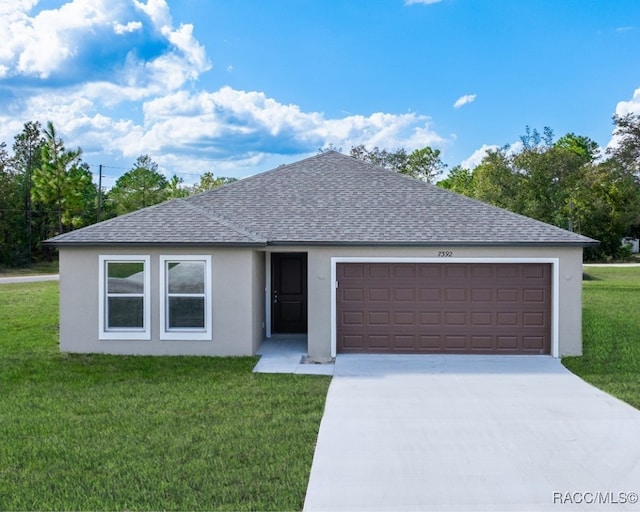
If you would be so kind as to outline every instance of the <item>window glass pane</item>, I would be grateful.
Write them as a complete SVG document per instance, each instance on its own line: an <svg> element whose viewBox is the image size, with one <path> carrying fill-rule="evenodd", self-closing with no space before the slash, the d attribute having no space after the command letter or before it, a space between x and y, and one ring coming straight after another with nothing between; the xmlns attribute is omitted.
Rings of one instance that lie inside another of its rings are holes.
<svg viewBox="0 0 640 512"><path fill-rule="evenodd" d="M144 328L143 319L144 301L143 297L108 297L108 311L107 328Z"/></svg>
<svg viewBox="0 0 640 512"><path fill-rule="evenodd" d="M205 325L204 302L204 297L169 297L169 315L168 328L200 328L204 329Z"/></svg>
<svg viewBox="0 0 640 512"><path fill-rule="evenodd" d="M175 262L169 262L167 266L168 270L168 293L204 293L205 261L184 261L179 263Z"/></svg>
<svg viewBox="0 0 640 512"><path fill-rule="evenodd" d="M144 262L107 262L108 288L108 293L144 293Z"/></svg>

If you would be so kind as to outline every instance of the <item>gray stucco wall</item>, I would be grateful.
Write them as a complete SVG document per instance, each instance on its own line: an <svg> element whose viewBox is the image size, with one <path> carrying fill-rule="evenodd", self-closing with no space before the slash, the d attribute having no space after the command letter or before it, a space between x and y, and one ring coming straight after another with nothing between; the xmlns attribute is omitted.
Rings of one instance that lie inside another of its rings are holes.
<svg viewBox="0 0 640 512"><path fill-rule="evenodd" d="M263 299L256 297L258 285L254 281L262 279L259 268L261 257L249 250L232 248L214 249L194 248L190 249L131 247L124 249L60 248L60 342L62 352L162 355L250 355L255 353L256 339L261 336L254 324L261 313L255 310L264 310ZM160 340L159 303L159 255L183 255L212 255L212 339L207 341L171 340ZM99 257L101 255L150 255L151 289L149 297L151 302L151 340L100 340L98 328L99 294Z"/></svg>
<svg viewBox="0 0 640 512"><path fill-rule="evenodd" d="M252 315L251 319L252 329L252 352L254 355L260 344L265 338L265 280L265 252L252 252Z"/></svg>
<svg viewBox="0 0 640 512"><path fill-rule="evenodd" d="M164 355L250 355L255 353L265 334L265 294L266 278L265 251L239 248L197 248L187 249L131 247L124 249L60 248L60 330L61 350L69 352ZM582 310L581 303L582 281L582 249L578 247L560 248L452 248L310 247L279 248L273 252L306 252L308 257L308 352L312 358L323 359L331 357L332 323L332 257L386 258L437 258L439 251L449 250L453 252L453 258L438 258L438 262L455 262L457 258L475 258L480 262L488 258L551 258L559 260L556 270L558 296L557 335L559 355L580 355L582 348ZM191 255L212 255L212 339L208 341L159 340L159 256L180 254ZM99 340L98 331L98 259L100 254L122 254L151 255L151 340Z"/></svg>

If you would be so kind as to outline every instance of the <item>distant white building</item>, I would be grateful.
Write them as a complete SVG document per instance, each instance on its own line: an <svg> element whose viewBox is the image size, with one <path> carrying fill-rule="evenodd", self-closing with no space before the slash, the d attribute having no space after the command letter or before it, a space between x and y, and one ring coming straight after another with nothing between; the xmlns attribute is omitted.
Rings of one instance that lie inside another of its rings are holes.
<svg viewBox="0 0 640 512"><path fill-rule="evenodd" d="M626 237L622 239L622 244L623 246L627 245L631 247L631 253L634 254L640 253L640 241L638 238Z"/></svg>

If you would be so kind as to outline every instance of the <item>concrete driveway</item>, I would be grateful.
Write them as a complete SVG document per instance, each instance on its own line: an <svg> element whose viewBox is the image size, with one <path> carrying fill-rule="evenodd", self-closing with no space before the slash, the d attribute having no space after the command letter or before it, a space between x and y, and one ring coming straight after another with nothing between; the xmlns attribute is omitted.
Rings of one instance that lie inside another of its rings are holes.
<svg viewBox="0 0 640 512"><path fill-rule="evenodd" d="M565 369L558 360L545 356L418 356L338 355L312 466L304 511L390 510L453 511L640 510L640 411L592 387Z"/></svg>
<svg viewBox="0 0 640 512"><path fill-rule="evenodd" d="M46 275L34 275L26 276L4 277L0 277L0 284L24 283L29 282L55 281L59 280L59 274L48 274Z"/></svg>

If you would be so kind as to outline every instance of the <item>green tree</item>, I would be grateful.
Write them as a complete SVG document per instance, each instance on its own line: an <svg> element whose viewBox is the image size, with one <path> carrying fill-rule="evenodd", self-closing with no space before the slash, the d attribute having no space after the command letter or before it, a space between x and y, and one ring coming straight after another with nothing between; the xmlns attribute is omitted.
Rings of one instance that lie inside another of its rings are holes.
<svg viewBox="0 0 640 512"><path fill-rule="evenodd" d="M404 148L400 148L392 152L385 149L381 149L376 146L372 149L368 149L363 145L359 145L351 148L350 155L360 160L392 170L413 177L422 181L431 182L435 181L436 177L442 173L446 167L440 157L440 150L427 147L415 150L409 154Z"/></svg>
<svg viewBox="0 0 640 512"><path fill-rule="evenodd" d="M630 172L640 178L640 114L629 113L621 116L614 115L613 120L616 127L614 133L618 140L617 145L608 149L607 152L611 157L615 159Z"/></svg>
<svg viewBox="0 0 640 512"><path fill-rule="evenodd" d="M91 185L91 177L76 170L80 166L81 149L67 150L61 138L59 138L52 122L48 122L47 127L44 131L45 141L42 147L41 156L41 165L34 170L31 193L32 201L46 212L47 221L44 226L43 238L70 230L74 227L74 222L81 204L80 197L84 188Z"/></svg>
<svg viewBox="0 0 640 512"><path fill-rule="evenodd" d="M182 185L184 181L182 177L178 177L175 173L168 182L167 187L167 199L173 199L185 197L189 196L189 189Z"/></svg>
<svg viewBox="0 0 640 512"><path fill-rule="evenodd" d="M408 157L405 165L399 172L410 176L425 182L433 183L438 176L442 174L446 167L440 156L441 153L439 149L433 149L427 146L423 148L414 150Z"/></svg>
<svg viewBox="0 0 640 512"><path fill-rule="evenodd" d="M120 215L163 202L169 198L169 184L167 180L158 170L158 165L147 155L140 155L131 169L120 177L108 194L108 201L112 203L116 213Z"/></svg>
<svg viewBox="0 0 640 512"><path fill-rule="evenodd" d="M459 166L454 166L449 172L447 177L439 181L437 185L443 188L471 197L476 197L474 173L470 170Z"/></svg>
<svg viewBox="0 0 640 512"><path fill-rule="evenodd" d="M11 169L9 156L6 145L3 141L0 145L0 265L11 266L23 263L24 233L22 223L23 219L22 214L19 176Z"/></svg>
<svg viewBox="0 0 640 512"><path fill-rule="evenodd" d="M227 184L237 181L237 178L227 177L216 177L212 172L208 171L201 175L199 183L195 185L193 189L194 193L198 193L206 191L215 189Z"/></svg>
<svg viewBox="0 0 640 512"><path fill-rule="evenodd" d="M522 211L522 191L523 177L514 170L512 159L507 152L508 146L495 150L489 150L481 162L473 171L474 197L490 204L517 212Z"/></svg>
<svg viewBox="0 0 640 512"><path fill-rule="evenodd" d="M17 228L20 232L13 235L16 242L16 262L22 264L31 262L34 257L34 252L39 246L39 239L33 237L32 233L42 231L39 225L34 225L34 217L31 192L33 181L33 174L41 165L42 148L45 142L43 137L40 122L25 122L22 132L14 137L12 165L19 183L20 188L22 213L24 220L21 227ZM36 221L43 216L36 215Z"/></svg>
<svg viewBox="0 0 640 512"><path fill-rule="evenodd" d="M364 145L359 145L351 148L350 152L350 156L366 162L399 172L406 168L409 156L404 148L400 148L393 152L375 147L369 151Z"/></svg>
<svg viewBox="0 0 640 512"><path fill-rule="evenodd" d="M577 231L601 241L600 247L594 248L586 248L585 257L590 260L607 260L619 257L622 251L620 239L629 233L631 227L640 224L640 187L636 178L616 159L610 159L601 163L585 166L581 186L575 192L573 208L577 224Z"/></svg>

